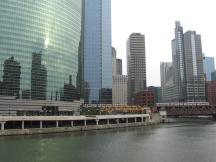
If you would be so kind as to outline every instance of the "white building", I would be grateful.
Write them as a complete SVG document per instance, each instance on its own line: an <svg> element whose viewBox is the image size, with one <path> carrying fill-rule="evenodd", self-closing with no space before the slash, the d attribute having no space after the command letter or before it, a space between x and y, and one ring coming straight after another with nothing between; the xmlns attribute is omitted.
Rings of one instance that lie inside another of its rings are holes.
<svg viewBox="0 0 216 162"><path fill-rule="evenodd" d="M113 76L113 85L112 98L113 104L127 104L127 88L128 76L126 75L115 75L117 76Z"/></svg>

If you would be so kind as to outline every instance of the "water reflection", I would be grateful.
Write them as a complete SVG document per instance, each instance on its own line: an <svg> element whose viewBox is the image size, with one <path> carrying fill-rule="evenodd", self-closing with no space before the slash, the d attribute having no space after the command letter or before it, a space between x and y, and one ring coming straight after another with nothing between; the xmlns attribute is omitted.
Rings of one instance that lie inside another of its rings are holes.
<svg viewBox="0 0 216 162"><path fill-rule="evenodd" d="M34 161L51 162L56 161L69 162L73 161L84 162L91 162L95 161L100 162L118 162L122 161L127 162L146 162L191 162L195 161L197 162L216 161L215 153L216 147L215 135L216 133L216 123L208 121L201 121L199 122L193 120L189 121L183 121L166 125L143 127L137 127L116 129L68 133L59 134L43 135L8 137L0 137L0 156L2 161L20 161L25 162Z"/></svg>

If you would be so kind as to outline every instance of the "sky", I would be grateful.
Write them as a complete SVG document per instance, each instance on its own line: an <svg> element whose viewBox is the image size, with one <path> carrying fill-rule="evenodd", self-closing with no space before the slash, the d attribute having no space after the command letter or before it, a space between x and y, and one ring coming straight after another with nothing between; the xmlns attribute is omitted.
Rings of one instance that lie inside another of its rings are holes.
<svg viewBox="0 0 216 162"><path fill-rule="evenodd" d="M133 32L138 32L144 34L146 43L145 45L146 49L146 53L147 83L148 86L160 86L160 62L171 62L172 58L171 47L171 41L174 37L175 22L176 20L180 21L185 33L187 30L194 30L201 35L202 39L202 45L203 53L207 56L216 56L216 8L216 0L112 0L112 45L116 48L117 52L117 58L123 59L123 72L125 75L127 70L126 61L126 42L129 36Z"/></svg>

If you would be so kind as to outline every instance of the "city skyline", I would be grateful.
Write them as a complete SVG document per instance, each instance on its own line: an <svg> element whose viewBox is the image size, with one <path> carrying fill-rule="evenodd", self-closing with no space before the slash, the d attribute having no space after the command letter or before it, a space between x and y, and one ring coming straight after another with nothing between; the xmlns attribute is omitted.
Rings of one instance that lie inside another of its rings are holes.
<svg viewBox="0 0 216 162"><path fill-rule="evenodd" d="M173 39L174 23L177 20L182 21L181 22L184 27L185 31L190 30L188 29L195 30L202 35L203 54L205 52L205 56L209 56L216 57L216 49L214 45L214 39L216 24L212 23L211 16L215 13L212 0L207 2L202 0L198 1L193 0L189 1L184 0L180 3L176 0L169 0L161 1L155 0L151 1L135 0L134 1L128 0L119 0L117 1L112 1L112 44L116 49L117 53L117 57L122 59L123 63L123 74L126 74L126 42L129 35L134 32L140 32L146 36L146 51L147 73L147 85L149 86L153 85L158 87L160 84L160 62L168 62L172 60L171 40ZM123 3L125 4L121 8L121 12L119 12L119 8L122 4ZM184 8L184 12L182 12L182 8ZM206 12L199 12L204 10ZM178 4L178 7L175 6ZM208 8L208 10L204 9Z"/></svg>
<svg viewBox="0 0 216 162"><path fill-rule="evenodd" d="M197 34L196 31L184 31L183 27L179 21L175 21L175 36L172 42L172 63L166 63L168 62L161 63L161 81L163 102L202 102L206 101L205 78L203 64L203 56L201 39L201 35Z"/></svg>

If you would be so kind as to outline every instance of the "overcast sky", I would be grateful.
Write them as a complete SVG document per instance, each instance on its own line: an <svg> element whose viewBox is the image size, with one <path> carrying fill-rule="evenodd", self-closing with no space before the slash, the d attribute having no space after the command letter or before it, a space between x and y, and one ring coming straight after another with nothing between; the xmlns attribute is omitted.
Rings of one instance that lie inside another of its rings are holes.
<svg viewBox="0 0 216 162"><path fill-rule="evenodd" d="M123 71L126 75L126 42L129 36L133 32L140 32L146 36L147 81L149 87L151 85L160 86L160 62L164 62L171 61L172 57L171 48L171 41L174 37L175 20L179 20L184 29L184 32L188 30L196 30L198 34L202 35L202 42L203 52L207 56L216 56L216 1L214 0L112 0L112 45L116 48L117 52L117 57L123 59Z"/></svg>

